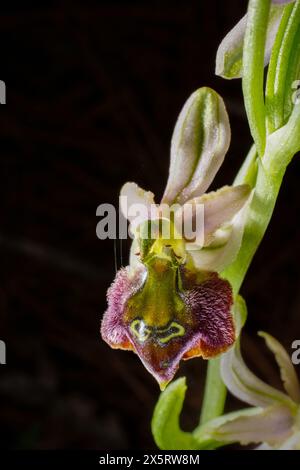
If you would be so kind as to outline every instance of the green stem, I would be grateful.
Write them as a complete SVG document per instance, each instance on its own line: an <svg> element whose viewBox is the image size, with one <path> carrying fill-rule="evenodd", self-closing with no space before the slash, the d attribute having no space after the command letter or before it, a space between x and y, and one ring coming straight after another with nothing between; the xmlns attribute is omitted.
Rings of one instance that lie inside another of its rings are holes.
<svg viewBox="0 0 300 470"><path fill-rule="evenodd" d="M264 235L272 215L284 173L284 170L275 181L267 174L261 161L259 165L255 191L253 197L250 209L247 223L245 229L241 248L235 262L223 272L223 277L229 280L232 286L235 295L238 293L247 271L254 255Z"/></svg>
<svg viewBox="0 0 300 470"><path fill-rule="evenodd" d="M249 0L248 17L244 42L243 57L243 90L245 105L251 132L259 155L262 156L264 152L266 140L266 113L264 99L264 56L267 28L270 9L270 0Z"/></svg>
<svg viewBox="0 0 300 470"><path fill-rule="evenodd" d="M208 367L205 386L204 396L201 415L200 424L203 424L218 416L222 414L224 409L226 397L226 387L225 387L220 374L220 357L215 359L211 359L208 363Z"/></svg>

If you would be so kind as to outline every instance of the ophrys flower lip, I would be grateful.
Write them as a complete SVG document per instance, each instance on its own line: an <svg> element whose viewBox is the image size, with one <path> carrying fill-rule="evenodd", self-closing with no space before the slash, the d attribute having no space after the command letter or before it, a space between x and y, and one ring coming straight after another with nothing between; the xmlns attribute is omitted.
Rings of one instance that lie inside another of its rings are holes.
<svg viewBox="0 0 300 470"><path fill-rule="evenodd" d="M213 357L232 345L235 338L234 326L231 314L232 294L229 283L219 278L216 273L206 272L199 273L190 271L180 266L174 267L169 260L153 257L147 271L142 267L131 276L129 269L123 269L118 275L108 294L108 308L103 319L101 329L102 337L111 347L132 350L137 353L146 368L156 379L163 389L172 378L178 369L180 360L200 356L207 358Z"/></svg>

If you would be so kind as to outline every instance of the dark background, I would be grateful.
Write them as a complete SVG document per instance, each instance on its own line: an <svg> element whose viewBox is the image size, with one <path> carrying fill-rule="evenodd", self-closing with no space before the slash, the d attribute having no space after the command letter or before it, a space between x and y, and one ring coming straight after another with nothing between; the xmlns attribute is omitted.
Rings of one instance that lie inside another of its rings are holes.
<svg viewBox="0 0 300 470"><path fill-rule="evenodd" d="M99 338L99 323L106 304L105 293L115 274L113 242L96 239L96 207L103 202L116 204L121 185L129 179L161 196L167 177L170 139L177 115L190 93L200 86L208 85L216 89L224 98L229 111L233 134L231 147L223 167L213 184L213 188L231 182L251 143L243 108L240 80L228 82L214 76L214 61L218 43L246 10L246 1L186 0L178 1L73 1L59 2L7 2L6 6L1 5L1 77L7 84L7 105L1 107L0 128L0 189L1 193L0 258L0 338L7 344L7 365L0 366L0 445L4 448L42 448L155 449L150 430L150 418L159 393L158 386L133 354L111 350ZM295 159L288 171L269 230L254 260L242 290L249 307L249 319L244 336L244 350L250 366L273 385L279 385L276 366L255 332L261 328L280 338L289 351L293 340L300 337L299 318L300 314L299 189L300 161ZM196 359L183 365L179 373L187 375L189 388L182 421L185 429L192 429L197 423L202 396L205 368L204 360ZM239 405L230 398L228 409ZM124 262L129 248L123 243Z"/></svg>

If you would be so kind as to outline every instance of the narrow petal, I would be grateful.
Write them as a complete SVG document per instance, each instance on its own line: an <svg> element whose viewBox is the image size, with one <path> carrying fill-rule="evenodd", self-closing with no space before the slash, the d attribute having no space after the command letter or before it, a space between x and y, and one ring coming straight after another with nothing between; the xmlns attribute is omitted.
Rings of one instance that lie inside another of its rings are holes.
<svg viewBox="0 0 300 470"><path fill-rule="evenodd" d="M242 77L242 72L243 66L242 62L243 54L243 45L247 21L247 15L245 15L225 37L218 48L216 59L216 68L215 73L223 78L230 79L238 78ZM265 54L265 65L267 65L269 61L272 49L283 11L284 5L283 3L289 3L277 1L271 8L270 12L270 16L267 34Z"/></svg>
<svg viewBox="0 0 300 470"><path fill-rule="evenodd" d="M264 338L268 347L273 353L280 369L281 376L284 386L286 390L289 395L295 402L300 403L300 388L298 378L294 367L291 361L290 357L286 351L282 346L275 338L265 332L261 332L258 334Z"/></svg>
<svg viewBox="0 0 300 470"><path fill-rule="evenodd" d="M208 423L205 430L213 439L229 443L238 442L243 445L247 445L251 443L256 443L265 442L271 445L278 444L292 435L293 418L287 407L276 405L265 408L253 408L248 410L244 410L227 415Z"/></svg>
<svg viewBox="0 0 300 470"><path fill-rule="evenodd" d="M254 406L266 406L278 404L284 404L294 410L294 405L290 398L281 392L270 386L265 383L251 372L243 361L240 351L240 347L237 341L234 347L221 357L221 367L222 379L231 393L242 401L243 401Z"/></svg>
<svg viewBox="0 0 300 470"><path fill-rule="evenodd" d="M207 193L197 198L187 201L175 214L175 224L191 226L192 222L194 222L197 206L203 206L204 210L204 227L199 227L199 229L204 231L204 245L208 245L212 242L214 233L226 223L230 223L235 215L239 212L248 200L251 190L250 186L246 185L242 185L238 186L226 186L214 192Z"/></svg>
<svg viewBox="0 0 300 470"><path fill-rule="evenodd" d="M120 208L124 217L132 222L138 214L134 214L133 210L134 206L138 209L143 209L141 215L143 215L145 219L151 216L151 209L153 210L155 208L154 195L152 192L143 190L137 184L132 182L128 182L121 188L120 197Z"/></svg>
<svg viewBox="0 0 300 470"><path fill-rule="evenodd" d="M175 202L182 204L189 199L200 195L206 191L222 163L230 143L230 127L228 117L223 100L216 92L209 88L201 88L192 94L185 104L178 118L173 134L171 146L171 157L168 181L162 202L170 205Z"/></svg>
<svg viewBox="0 0 300 470"><path fill-rule="evenodd" d="M251 192L242 208L234 217L228 227L218 230L214 234L214 241L209 245L199 250L192 249L189 253L189 256L196 269L209 270L217 272L221 272L234 261L240 249L249 207L252 198L253 192Z"/></svg>

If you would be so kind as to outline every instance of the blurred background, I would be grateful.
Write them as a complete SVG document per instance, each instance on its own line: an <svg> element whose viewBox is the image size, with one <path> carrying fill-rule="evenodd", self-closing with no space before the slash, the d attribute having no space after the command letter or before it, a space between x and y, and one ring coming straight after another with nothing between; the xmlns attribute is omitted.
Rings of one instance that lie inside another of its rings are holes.
<svg viewBox="0 0 300 470"><path fill-rule="evenodd" d="M215 55L220 40L245 12L247 1L233 0L132 1L128 0L45 1L41 2L7 2L1 6L1 77L7 85L7 104L0 109L0 183L1 197L0 254L0 339L7 343L7 365L0 365L0 447L14 449L92 448L97 449L156 449L149 429L152 411L159 394L158 386L133 353L111 350L99 337L99 323L106 306L106 291L115 275L114 243L110 240L101 241L96 238L96 207L103 202L117 204L119 188L130 179L161 197L168 173L170 137L178 114L187 97L198 87L206 85L213 87L223 96L229 111L233 136L230 151L212 188L231 182L251 143L243 106L240 80L228 82L214 76ZM276 386L280 386L276 366L261 340L256 337L257 330L266 330L279 338L291 353L291 341L300 338L300 262L299 186L300 161L296 158L288 170L272 222L252 265L242 289L249 307L249 319L243 339L244 352L250 366L263 378ZM181 424L189 431L198 423L206 365L201 359L195 359L182 365L177 376L186 375L189 387ZM117 255L118 266L127 262L128 244L122 242L123 260ZM229 396L227 410L241 405Z"/></svg>

